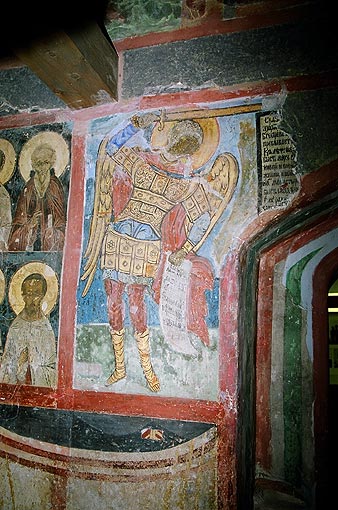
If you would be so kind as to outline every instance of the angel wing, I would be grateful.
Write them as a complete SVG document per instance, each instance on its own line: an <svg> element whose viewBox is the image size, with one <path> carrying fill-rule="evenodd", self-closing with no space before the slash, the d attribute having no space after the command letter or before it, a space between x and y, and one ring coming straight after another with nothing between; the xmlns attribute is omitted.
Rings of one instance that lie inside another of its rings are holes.
<svg viewBox="0 0 338 510"><path fill-rule="evenodd" d="M94 278L103 240L107 226L110 220L113 208L112 195L111 195L113 175L116 164L110 156L105 151L109 138L108 136L100 144L96 165L95 182L95 193L93 211L90 227L89 238L86 250L84 256L87 260L84 267L84 272L80 280L87 280L82 294L83 298L87 294Z"/></svg>
<svg viewBox="0 0 338 510"><path fill-rule="evenodd" d="M195 253L199 249L222 214L232 197L238 181L239 170L239 166L236 158L230 153L225 152L219 155L214 162L210 170L206 176L207 184L205 187L210 207L211 221L206 231L200 241L195 245L194 249Z"/></svg>

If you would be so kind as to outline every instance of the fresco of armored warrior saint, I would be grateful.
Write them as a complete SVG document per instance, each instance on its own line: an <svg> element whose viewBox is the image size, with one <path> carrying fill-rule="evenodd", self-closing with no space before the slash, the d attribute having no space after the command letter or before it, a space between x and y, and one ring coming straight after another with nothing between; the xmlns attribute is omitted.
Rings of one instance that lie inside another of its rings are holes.
<svg viewBox="0 0 338 510"><path fill-rule="evenodd" d="M220 153L202 173L198 171L213 155L219 142L219 126L216 118L205 118L193 119L192 115L165 122L158 114L149 113L133 116L121 129L105 137L100 144L96 162L95 195L88 242L84 256L85 264L82 279L86 283L81 295L85 296L90 290L99 262L106 296L110 336L115 357L115 367L105 382L108 387L127 377L125 354L125 299L141 366L147 386L153 392L160 391L161 381L154 368L150 354L150 334L145 296L150 296L159 306L162 330L171 343L180 346L182 352L189 353L189 339L195 339L207 347L210 342L206 318L207 312L206 291L213 288L214 280L213 268L209 260L199 255L198 251L208 237L233 195L238 179L238 163L233 154L226 152ZM147 130L151 133L149 146L140 147L136 139Z"/></svg>

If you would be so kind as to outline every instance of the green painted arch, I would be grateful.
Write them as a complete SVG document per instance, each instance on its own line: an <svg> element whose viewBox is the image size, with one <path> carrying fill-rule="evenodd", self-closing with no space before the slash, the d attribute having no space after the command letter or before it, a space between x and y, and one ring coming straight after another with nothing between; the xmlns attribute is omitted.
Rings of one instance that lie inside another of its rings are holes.
<svg viewBox="0 0 338 510"><path fill-rule="evenodd" d="M238 510L251 508L254 488L255 470L255 380L255 354L257 321L257 288L259 263L262 253L281 243L288 238L297 236L302 230L307 229L316 224L325 223L328 215L338 212L338 190L320 200L301 209L285 213L282 218L270 224L253 238L244 244L239 255L241 271L239 277L240 299L239 297L238 335L239 339L238 354L239 415L237 432L238 446L238 472L240 476L238 480Z"/></svg>

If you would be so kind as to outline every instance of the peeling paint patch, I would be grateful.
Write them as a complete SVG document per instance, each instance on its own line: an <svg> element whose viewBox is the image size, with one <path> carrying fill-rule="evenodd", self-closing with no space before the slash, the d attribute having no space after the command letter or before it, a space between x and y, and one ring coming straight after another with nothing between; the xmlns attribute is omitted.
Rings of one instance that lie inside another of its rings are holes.
<svg viewBox="0 0 338 510"><path fill-rule="evenodd" d="M235 395L231 394L230 393L228 389L224 390L226 391L221 391L220 394L220 401L224 404L228 411L232 412L233 413L237 413L237 399Z"/></svg>

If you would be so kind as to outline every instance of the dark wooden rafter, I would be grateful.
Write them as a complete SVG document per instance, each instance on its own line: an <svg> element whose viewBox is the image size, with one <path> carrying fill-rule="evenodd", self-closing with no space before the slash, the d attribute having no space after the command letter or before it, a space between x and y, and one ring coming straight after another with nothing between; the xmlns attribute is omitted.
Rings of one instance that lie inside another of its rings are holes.
<svg viewBox="0 0 338 510"><path fill-rule="evenodd" d="M52 33L30 41L25 45L14 48L14 52L24 64L28 67L71 109L81 109L117 100L118 74L118 55L113 45L96 22L86 20L83 26L72 29L58 30Z"/></svg>
<svg viewBox="0 0 338 510"><path fill-rule="evenodd" d="M95 2L84 2L80 0L60 0L55 4L46 4L45 0L35 0L31 2L21 2L19 6L16 2L7 2L3 7L2 18L5 24L9 19L15 29L0 31L0 58L13 56L26 66L67 106L72 109L81 109L117 100L118 92L118 54L105 29L105 23L108 0L95 0Z"/></svg>

